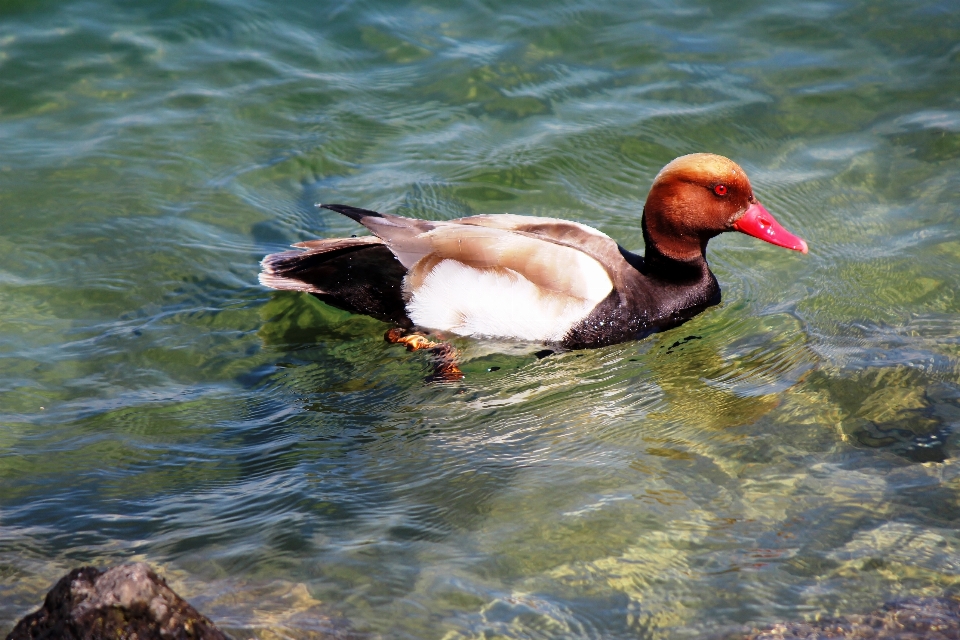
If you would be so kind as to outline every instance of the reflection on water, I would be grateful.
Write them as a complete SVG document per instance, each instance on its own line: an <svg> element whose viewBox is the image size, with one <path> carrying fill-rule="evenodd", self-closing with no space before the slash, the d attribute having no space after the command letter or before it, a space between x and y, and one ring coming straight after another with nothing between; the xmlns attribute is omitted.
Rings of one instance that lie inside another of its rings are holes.
<svg viewBox="0 0 960 640"><path fill-rule="evenodd" d="M954 431L960 422L960 168L960 16L950 2L605 3L288 3L200 2L0 2L0 611L2 634L71 566L137 559L159 566L175 588L239 638L309 637L332 628L387 637L683 637L807 617L864 612L897 597L939 596L958 587L960 487ZM301 239L358 233L351 221L317 212L314 202L335 201L433 219L502 212L565 217L597 226L631 249L642 249L639 209L654 174L674 156L695 151L721 152L746 168L764 205L812 246L805 257L729 234L711 243L710 262L724 290L724 302L674 330L633 343L542 357L542 346L462 340L464 382L426 385L430 357L382 341L386 324L335 310L300 294L267 291L255 284L259 258Z"/></svg>

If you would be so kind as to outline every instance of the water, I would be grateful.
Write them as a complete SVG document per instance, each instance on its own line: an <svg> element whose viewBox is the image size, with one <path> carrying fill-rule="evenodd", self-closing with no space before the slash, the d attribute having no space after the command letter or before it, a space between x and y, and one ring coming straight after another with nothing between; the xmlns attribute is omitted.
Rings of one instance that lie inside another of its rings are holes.
<svg viewBox="0 0 960 640"><path fill-rule="evenodd" d="M960 583L960 466L954 432L960 424L960 16L954 2L447 2L65 1L2 0L0 15L0 634L38 605L51 583L73 566L145 560L236 638L305 638L336 625L386 638L679 638L825 614L863 612L890 598L951 593ZM643 249L638 214L655 171L676 155L698 151L723 153L744 166L767 209L811 245L806 257L732 233L711 242L709 260L724 290L724 303L677 329L634 343L537 359L513 345L459 341L472 354L462 384L425 384L429 360L382 341L386 325L332 309L302 295L265 290L256 284L259 258L301 239L357 233L354 223L311 206L329 200L434 219L499 212L566 217L597 226L631 249Z"/></svg>

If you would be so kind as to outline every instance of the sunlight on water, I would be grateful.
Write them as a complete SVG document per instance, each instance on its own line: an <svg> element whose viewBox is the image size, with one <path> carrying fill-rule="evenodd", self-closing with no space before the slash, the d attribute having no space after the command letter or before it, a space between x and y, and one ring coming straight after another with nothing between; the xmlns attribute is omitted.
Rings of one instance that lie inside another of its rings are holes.
<svg viewBox="0 0 960 640"><path fill-rule="evenodd" d="M38 2L0 1L0 633L6 633L70 567L143 559L159 569L176 589L237 638L307 638L339 629L388 638L682 638L787 620L863 612L893 597L953 594L960 584L960 475L953 432L960 423L960 15L951 2L456 3L428 0L410 3ZM709 261L724 290L724 302L678 328L634 343L538 358L540 346L460 339L466 379L456 384L428 384L429 358L383 341L386 324L333 309L301 294L269 291L256 284L259 258L299 240L357 233L357 225L312 204L338 202L437 220L499 212L570 218L598 227L629 249L642 249L639 215L652 177L671 158L698 150L725 154L744 166L766 208L811 245L806 257L733 234L712 241Z"/></svg>

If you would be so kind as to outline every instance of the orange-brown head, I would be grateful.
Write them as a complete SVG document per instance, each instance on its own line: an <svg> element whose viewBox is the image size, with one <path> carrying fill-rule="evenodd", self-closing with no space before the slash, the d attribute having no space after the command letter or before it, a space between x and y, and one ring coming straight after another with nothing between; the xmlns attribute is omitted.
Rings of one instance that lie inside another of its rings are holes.
<svg viewBox="0 0 960 640"><path fill-rule="evenodd" d="M708 240L723 232L737 230L774 244L806 253L807 245L802 239L786 231L755 198L750 182L742 168L732 161L722 156L704 153L680 156L665 166L655 178L644 207L644 225L648 239L662 255L678 260L689 261L704 256Z"/></svg>

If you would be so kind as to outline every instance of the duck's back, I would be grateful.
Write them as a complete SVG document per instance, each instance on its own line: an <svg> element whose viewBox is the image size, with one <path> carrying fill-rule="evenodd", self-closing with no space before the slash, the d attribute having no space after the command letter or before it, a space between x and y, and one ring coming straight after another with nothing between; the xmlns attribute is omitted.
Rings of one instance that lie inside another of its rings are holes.
<svg viewBox="0 0 960 640"><path fill-rule="evenodd" d="M627 252L602 232L575 222L511 215L483 215L442 222L416 220L338 205L325 205L369 227L377 236L322 240L295 245L307 251L274 254L264 259L261 282L274 288L306 291L333 305L409 327L413 325L468 336L483 336L562 344L571 348L592 347L624 341L687 319L719 298L719 289L704 262L702 272L652 273L642 257Z"/></svg>

